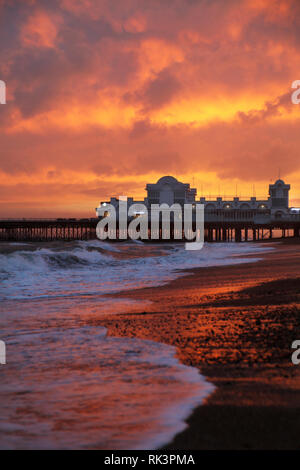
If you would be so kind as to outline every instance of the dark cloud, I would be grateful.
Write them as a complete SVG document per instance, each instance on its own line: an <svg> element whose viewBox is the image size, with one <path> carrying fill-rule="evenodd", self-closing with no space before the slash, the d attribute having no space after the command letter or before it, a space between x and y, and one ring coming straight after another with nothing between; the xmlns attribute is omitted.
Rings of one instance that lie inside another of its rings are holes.
<svg viewBox="0 0 300 470"><path fill-rule="evenodd" d="M291 101L291 91L286 92L288 93L283 94L272 101L267 101L262 109L256 110L251 110L246 113L244 112L238 112L237 115L238 118L241 122L249 124L255 124L259 122L275 116L280 116L282 111L286 111L291 112L293 108L293 105Z"/></svg>
<svg viewBox="0 0 300 470"><path fill-rule="evenodd" d="M154 109L162 108L176 97L178 98L179 92L181 88L181 85L178 79L172 75L170 71L165 69L158 74L155 79L151 80L146 84L144 89L141 95L141 101L144 106L144 110L147 111Z"/></svg>

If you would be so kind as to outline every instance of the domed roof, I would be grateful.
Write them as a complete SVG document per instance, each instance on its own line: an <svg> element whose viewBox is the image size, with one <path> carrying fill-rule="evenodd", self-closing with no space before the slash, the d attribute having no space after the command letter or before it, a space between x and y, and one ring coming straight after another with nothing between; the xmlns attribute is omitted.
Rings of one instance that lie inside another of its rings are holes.
<svg viewBox="0 0 300 470"><path fill-rule="evenodd" d="M275 185L280 184L285 184L283 180L282 179L278 179L275 183Z"/></svg>
<svg viewBox="0 0 300 470"><path fill-rule="evenodd" d="M178 180L175 178L171 176L163 176L165 177L161 177L157 182L157 184L171 184L178 183Z"/></svg>

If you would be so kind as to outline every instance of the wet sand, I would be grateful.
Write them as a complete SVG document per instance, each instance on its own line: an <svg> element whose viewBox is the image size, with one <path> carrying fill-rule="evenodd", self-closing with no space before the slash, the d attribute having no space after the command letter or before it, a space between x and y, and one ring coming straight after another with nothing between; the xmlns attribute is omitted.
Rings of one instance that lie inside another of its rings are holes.
<svg viewBox="0 0 300 470"><path fill-rule="evenodd" d="M165 449L300 449L300 366L291 364L292 341L300 338L300 243L296 240L283 243L269 244L276 249L259 256L263 259L257 262L229 266L202 268L189 270L186 276L177 279L164 286L127 292L125 297L153 301L144 311L107 317L95 322L107 327L110 335L145 338L177 346L179 359L185 364L197 367L216 387L215 392L189 417L187 429L180 434Z"/></svg>

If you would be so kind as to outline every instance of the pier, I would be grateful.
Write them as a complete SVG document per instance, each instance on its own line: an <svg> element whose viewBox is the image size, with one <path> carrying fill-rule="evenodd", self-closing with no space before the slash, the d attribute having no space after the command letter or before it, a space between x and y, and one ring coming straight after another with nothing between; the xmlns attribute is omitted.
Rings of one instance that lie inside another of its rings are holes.
<svg viewBox="0 0 300 470"><path fill-rule="evenodd" d="M96 228L99 218L86 219L4 219L0 220L0 242L42 242L61 241L84 240L92 240L97 238L96 232ZM212 213L205 220L204 239L208 242L238 242L249 241L270 240L293 237L300 238L300 215L294 215L284 220L277 221L265 220L254 221L227 219L220 222L220 216L214 222ZM160 228L158 240L153 241L166 241L174 239L174 229L171 222L169 239L166 235ZM116 234L117 242L119 238L119 232L117 227ZM149 232L148 241L151 241Z"/></svg>
<svg viewBox="0 0 300 470"><path fill-rule="evenodd" d="M254 196L249 199L242 199L235 197L231 200L220 197L213 199L201 196L199 200L196 199L196 189L190 187L189 183L182 183L172 176L164 176L154 184L146 184L147 197L140 201L122 196L120 199L113 197L108 201L102 201L96 211L97 217L92 218L14 219L0 219L0 242L20 242L92 240L97 238L96 228L99 221L111 216L114 211L116 216L113 228L109 227L104 224L100 231L101 236L109 230L108 239L120 241L132 238L130 223L139 217L146 218L148 223L140 239L144 241L193 241L185 238L183 223L185 215L184 208L187 204L191 209L192 219L190 230L196 231L196 220L197 208L203 210L204 218L204 240L210 242L235 242L269 240L291 237L300 238L300 208L289 207L289 197L290 185L280 179L269 185L269 197L264 199L258 199ZM151 238L151 220L153 207L159 207L159 222ZM169 225L167 229L161 220L161 211L165 211L166 204L170 212ZM174 224L174 206L180 209L181 225ZM119 216L125 210L125 225L119 221ZM140 225L137 220L136 227Z"/></svg>
<svg viewBox="0 0 300 470"><path fill-rule="evenodd" d="M99 218L75 219L74 218L68 219L58 218L56 219L0 219L0 241L16 242L45 241L56 241L87 240L96 239L96 226Z"/></svg>

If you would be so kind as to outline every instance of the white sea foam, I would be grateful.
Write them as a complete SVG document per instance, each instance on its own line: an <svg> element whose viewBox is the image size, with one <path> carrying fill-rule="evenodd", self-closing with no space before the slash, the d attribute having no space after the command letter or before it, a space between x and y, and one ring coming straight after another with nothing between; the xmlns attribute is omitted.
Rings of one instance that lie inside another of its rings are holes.
<svg viewBox="0 0 300 470"><path fill-rule="evenodd" d="M242 257L249 254L260 254L271 248L261 247L254 244L205 244L203 250L192 252L184 250L184 245L170 245L160 246L158 254L156 245L123 243L116 247L112 243L93 242L80 242L70 250L64 244L59 249L39 248L33 251L20 249L7 254L0 254L0 299L53 297L51 298L74 295L101 295L136 288L160 285L185 274L181 270L197 267L218 266L258 261L257 257L246 258Z"/></svg>
<svg viewBox="0 0 300 470"><path fill-rule="evenodd" d="M175 348L159 343L131 338L114 338L106 336L106 330L101 327L76 327L62 330L57 328L23 331L7 339L8 361L2 372L0 395L1 424L0 431L0 448L9 449L21 448L25 449L36 448L41 449L58 448L153 449L167 442L186 426L184 421L194 407L201 404L203 400L214 388L193 368L181 365L175 356Z"/></svg>
<svg viewBox="0 0 300 470"><path fill-rule="evenodd" d="M159 285L184 274L181 269L188 268L224 265L256 261L267 248L252 244L206 244L202 251L190 253L180 244L153 245L128 242L117 245L95 241L56 245L51 248L39 248L40 244L16 247L9 252L0 254L0 294L1 302L0 329L7 346L7 365L1 370L0 403L0 448L95 448L118 449L152 449L164 445L186 426L185 420L195 406L200 405L213 388L195 369L180 364L175 355L175 348L163 344L132 338L107 338L105 328L90 325L90 321L104 314L120 312L127 308L124 299L107 298L104 294L122 291L125 297L127 289ZM256 256L247 259L248 253ZM141 309L144 304L136 303Z"/></svg>

